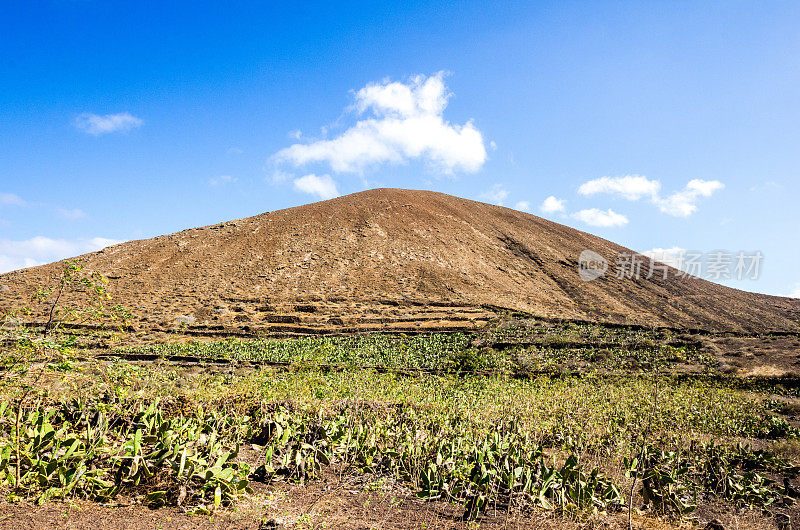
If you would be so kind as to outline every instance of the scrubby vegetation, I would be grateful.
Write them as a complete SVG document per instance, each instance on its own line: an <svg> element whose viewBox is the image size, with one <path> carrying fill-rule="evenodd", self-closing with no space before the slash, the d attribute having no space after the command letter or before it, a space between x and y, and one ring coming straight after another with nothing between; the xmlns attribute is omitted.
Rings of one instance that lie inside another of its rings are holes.
<svg viewBox="0 0 800 530"><path fill-rule="evenodd" d="M201 513L229 503L247 490L248 481L312 480L330 466L394 477L409 484L421 497L450 499L464 504L466 515L473 516L490 507L508 506L575 512L620 511L629 505L631 480L638 479L637 498L653 512L681 516L705 499L714 496L741 506L764 507L786 494L783 478L791 479L797 470L779 454L746 445L795 438L797 430L771 411L771 403L747 392L700 382L676 383L660 377L640 376L623 380L597 376L521 380L501 376L429 375L407 376L363 370L331 371L262 369L243 375L202 372L192 376L167 363L156 368L119 361L108 364L82 363L67 369L52 366L39 399L26 407L20 433L16 433L13 410L5 404L0 415L0 480L14 495L38 500L74 496L102 500L121 494L138 495L146 504L179 504ZM239 447L250 447L261 461L237 461Z"/></svg>
<svg viewBox="0 0 800 530"><path fill-rule="evenodd" d="M209 513L236 503L257 482L312 482L331 472L385 476L408 486L420 498L445 500L462 505L465 518L475 518L490 510L543 510L580 518L597 512L625 515L637 510L678 520L711 501L760 511L796 495L796 463L790 450L800 432L783 414L787 405L767 387L765 392L716 376L712 357L668 331L614 328L577 324L552 325L519 323L476 334L375 335L267 340L165 343L97 351L80 348L67 324L82 315L98 323L94 331L107 334L124 320L125 312L104 306L103 280L72 268L61 285L89 296L91 314L60 308L58 292L41 295L62 316L41 327L21 325L13 314L4 319L2 384L0 388L0 488L13 502L79 498L105 501L124 495L149 506L178 505L194 513ZM681 377L674 367L693 365L692 378Z"/></svg>
<svg viewBox="0 0 800 530"><path fill-rule="evenodd" d="M693 363L703 370L714 365L714 359L692 345L672 339L670 335L661 336L636 330L611 334L601 325L579 325L568 323L527 332L437 333L410 335L371 334L331 337L304 337L293 339L232 339L208 342L193 341L171 342L116 349L102 355L146 359L161 358L176 361L236 362L263 365L285 365L398 370L420 370L438 372L547 373L590 369L607 371L658 371L683 363ZM575 334L576 328L589 332L583 335Z"/></svg>

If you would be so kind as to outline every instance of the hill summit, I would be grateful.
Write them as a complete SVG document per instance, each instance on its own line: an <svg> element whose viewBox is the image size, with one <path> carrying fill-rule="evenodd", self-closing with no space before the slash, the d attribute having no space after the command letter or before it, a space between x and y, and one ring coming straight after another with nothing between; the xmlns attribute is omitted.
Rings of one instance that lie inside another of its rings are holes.
<svg viewBox="0 0 800 530"><path fill-rule="evenodd" d="M329 200L143 240L127 242L76 258L79 262L110 277L114 299L132 309L139 329L165 332L176 327L198 335L321 333L348 331L463 329L482 326L504 308L538 317L677 328L751 332L800 329L800 300L748 293L695 278L674 274L618 278L611 269L593 281L584 281L578 273L580 252L592 250L613 264L619 255L633 251L595 236L526 213L434 192L393 189L376 189ZM58 276L59 264L50 264L1 275L5 305L29 295L37 286ZM644 272L650 267L650 260L640 256Z"/></svg>

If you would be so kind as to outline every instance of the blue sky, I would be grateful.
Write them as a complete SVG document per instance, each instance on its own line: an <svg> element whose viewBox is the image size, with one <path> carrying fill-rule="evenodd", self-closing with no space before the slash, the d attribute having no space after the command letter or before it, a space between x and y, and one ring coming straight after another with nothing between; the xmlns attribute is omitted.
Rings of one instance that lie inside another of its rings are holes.
<svg viewBox="0 0 800 530"><path fill-rule="evenodd" d="M315 3L96 2L85 0L6 3L0 30L0 271L34 264L93 249L112 241L149 237L380 186L430 189L527 210L640 250L679 248L703 252L762 251L760 279L724 282L757 292L800 295L800 250L796 233L800 225L800 3L792 2L487 2Z"/></svg>

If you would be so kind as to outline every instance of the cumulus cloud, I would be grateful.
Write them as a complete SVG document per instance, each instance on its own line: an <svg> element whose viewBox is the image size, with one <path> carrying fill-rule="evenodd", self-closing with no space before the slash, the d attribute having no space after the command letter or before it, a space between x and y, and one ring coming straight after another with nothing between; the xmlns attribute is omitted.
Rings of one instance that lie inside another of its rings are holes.
<svg viewBox="0 0 800 530"><path fill-rule="evenodd" d="M81 219L87 217L87 214L83 210L79 209L72 209L58 208L57 211L58 216L64 219L71 220L76 220Z"/></svg>
<svg viewBox="0 0 800 530"><path fill-rule="evenodd" d="M526 201L520 201L515 204L514 208L517 210L525 212L530 212L531 208L531 206L530 202Z"/></svg>
<svg viewBox="0 0 800 530"><path fill-rule="evenodd" d="M646 177L637 175L628 175L619 177L604 177L586 182L579 187L578 194L589 196L603 193L622 197L631 201L635 201L645 198L658 207L661 212L678 217L687 217L696 212L698 208L697 203L701 197L710 197L714 192L724 188L724 184L716 180L708 181L700 179L694 179L688 182L684 188L665 197L660 196L661 184L658 180L651 180Z"/></svg>
<svg viewBox="0 0 800 530"><path fill-rule="evenodd" d="M600 227L617 227L626 225L629 222L626 216L617 213L610 209L603 211L596 208L581 210L572 214L573 218L591 226Z"/></svg>
<svg viewBox="0 0 800 530"><path fill-rule="evenodd" d="M648 257L653 260L660 262L678 269L684 269L686 249L680 247L662 248L658 247L640 253Z"/></svg>
<svg viewBox="0 0 800 530"><path fill-rule="evenodd" d="M127 112L103 115L89 113L85 113L78 116L74 122L75 127L89 134L96 136L116 132L125 132L143 126L143 120Z"/></svg>
<svg viewBox="0 0 800 530"><path fill-rule="evenodd" d="M37 236L30 239L18 241L4 239L0 239L0 273L27 267L35 266L94 251L123 242L120 240L96 237L97 238L72 240L62 239L54 239L41 236Z"/></svg>
<svg viewBox="0 0 800 530"><path fill-rule="evenodd" d="M27 201L12 193L0 193L0 206L7 206L5 205L14 206L26 206L28 205Z"/></svg>
<svg viewBox="0 0 800 530"><path fill-rule="evenodd" d="M542 212L551 214L565 211L565 200L559 199L554 196L550 196L545 199L540 207Z"/></svg>
<svg viewBox="0 0 800 530"><path fill-rule="evenodd" d="M72 209L59 207L40 202L33 202L27 201L12 193L0 193L0 207L5 206L13 206L39 208L45 208L49 210L55 215L63 219L72 220L77 220L87 217L87 213L78 208ZM0 224L4 224L8 222L0 220Z"/></svg>
<svg viewBox="0 0 800 530"><path fill-rule="evenodd" d="M282 184L282 183L286 182L294 177L292 174L281 170L282 169L274 168L271 172L266 178L266 181L274 185Z"/></svg>
<svg viewBox="0 0 800 530"><path fill-rule="evenodd" d="M604 177L586 182L579 187L578 192L579 194L588 196L602 193L619 195L629 200L635 201L645 197L657 197L661 186L659 181L654 180L650 180L643 176L635 175L628 175L620 177Z"/></svg>
<svg viewBox="0 0 800 530"><path fill-rule="evenodd" d="M222 175L222 176L211 178L208 182L210 186L218 186L235 183L239 180L237 179L239 178L228 175Z"/></svg>
<svg viewBox="0 0 800 530"><path fill-rule="evenodd" d="M491 190L485 192L480 194L479 197L491 203L501 206L503 206L505 200L509 195L508 191L503 188L501 184L495 184Z"/></svg>
<svg viewBox="0 0 800 530"><path fill-rule="evenodd" d="M26 268L37 266L46 263L44 262L40 262L30 258L15 256L8 256L0 254L0 274L11 271Z"/></svg>
<svg viewBox="0 0 800 530"><path fill-rule="evenodd" d="M765 190L768 191L778 191L784 188L783 184L777 182L772 180L768 180L754 185L748 189L752 192Z"/></svg>
<svg viewBox="0 0 800 530"><path fill-rule="evenodd" d="M658 198L654 201L662 212L679 217L687 217L697 211L697 202L700 197L709 197L716 191L724 188L724 184L718 181L707 181L699 179L692 179L683 190L674 193L663 199Z"/></svg>
<svg viewBox="0 0 800 530"><path fill-rule="evenodd" d="M475 172L482 167L487 157L483 136L470 120L462 125L452 124L444 119L443 113L451 96L444 82L444 72L430 76L418 75L405 82L391 82L371 83L357 91L352 109L362 118L335 138L295 144L276 153L273 158L276 162L286 162L298 167L313 163L327 164L333 172L362 174L367 169L383 164L403 164L414 159L421 159L443 174L452 174L458 171Z"/></svg>
<svg viewBox="0 0 800 530"><path fill-rule="evenodd" d="M295 190L304 193L315 195L324 200L334 198L340 195L335 182L328 174L318 176L314 174L309 174L293 180L293 186Z"/></svg>

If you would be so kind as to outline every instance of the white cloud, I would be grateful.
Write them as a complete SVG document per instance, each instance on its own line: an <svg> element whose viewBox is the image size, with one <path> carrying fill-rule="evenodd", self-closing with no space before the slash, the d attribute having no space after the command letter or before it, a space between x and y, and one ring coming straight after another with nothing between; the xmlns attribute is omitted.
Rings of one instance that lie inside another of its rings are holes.
<svg viewBox="0 0 800 530"><path fill-rule="evenodd" d="M659 181L654 180L650 180L643 176L635 175L627 175L620 177L604 177L586 182L579 187L578 193L582 195L593 195L602 193L619 195L629 200L635 201L645 197L657 197L661 186Z"/></svg>
<svg viewBox="0 0 800 530"><path fill-rule="evenodd" d="M10 193L0 193L0 206L40 207L45 207L50 210L56 215L61 218L69 220L75 220L87 217L87 213L80 209L69 209L52 206L45 203L37 202L32 202L26 201L14 194ZM5 223L1 221L0 223Z"/></svg>
<svg viewBox="0 0 800 530"><path fill-rule="evenodd" d="M669 248L654 248L640 253L654 260L660 262L678 269L684 269L686 249L679 247L673 247Z"/></svg>
<svg viewBox="0 0 800 530"><path fill-rule="evenodd" d="M11 271L35 266L43 264L45 263L28 258L15 256L6 256L0 254L0 274Z"/></svg>
<svg viewBox="0 0 800 530"><path fill-rule="evenodd" d="M83 210L79 209L72 209L58 208L57 212L59 216L65 219L72 220L76 220L81 219L87 217L87 214Z"/></svg>
<svg viewBox="0 0 800 530"><path fill-rule="evenodd" d="M360 120L336 138L295 144L276 153L273 158L278 162L288 162L298 167L313 163L326 163L334 172L362 174L366 169L385 163L403 164L413 159L421 159L443 174L452 174L457 171L476 172L482 167L487 157L482 135L470 120L462 125L452 124L443 119L443 112L450 96L444 82L444 72L428 77L419 75L410 79L407 83L386 81L369 84L356 92L353 108L359 115L371 113L371 117Z"/></svg>
<svg viewBox="0 0 800 530"><path fill-rule="evenodd" d="M10 205L11 206L26 206L28 205L27 201L12 193L0 193L0 206Z"/></svg>
<svg viewBox="0 0 800 530"><path fill-rule="evenodd" d="M226 152L227 155L240 155L244 153L244 150L236 146L232 146L227 149Z"/></svg>
<svg viewBox="0 0 800 530"><path fill-rule="evenodd" d="M716 191L724 188L724 184L715 180L711 181L707 181L699 179L692 179L683 190L674 193L664 199L657 198L655 201L661 211L670 215L681 217L687 217L697 211L697 202L700 197L709 197Z"/></svg>
<svg viewBox="0 0 800 530"><path fill-rule="evenodd" d="M292 174L281 170L276 168L274 168L271 173L267 178L266 176L266 181L274 185L280 184L288 181L293 178Z"/></svg>
<svg viewBox="0 0 800 530"><path fill-rule="evenodd" d="M214 186L218 186L237 182L239 178L228 175L223 175L218 177L209 179L209 185Z"/></svg>
<svg viewBox="0 0 800 530"><path fill-rule="evenodd" d="M748 189L752 192L765 190L770 191L778 191L784 188L782 184L772 180L769 180L752 186Z"/></svg>
<svg viewBox="0 0 800 530"><path fill-rule="evenodd" d="M617 213L610 209L603 211L596 208L584 209L572 214L572 217L591 226L602 227L614 227L623 226L628 223L628 219L623 215Z"/></svg>
<svg viewBox="0 0 800 530"><path fill-rule="evenodd" d="M658 207L661 212L678 217L687 217L697 211L697 202L702 197L709 197L716 191L724 188L724 184L716 180L708 181L700 179L694 179L688 182L684 189L673 193L664 198L660 197L661 183L657 180L651 180L646 177L637 175L628 175L620 177L604 177L586 182L579 187L578 192L582 195L592 195L603 193L620 196L628 200L634 201L645 198Z"/></svg>
<svg viewBox="0 0 800 530"><path fill-rule="evenodd" d="M557 213L565 211L565 200L559 199L554 196L550 196L545 199L540 207L541 211L545 213Z"/></svg>
<svg viewBox="0 0 800 530"><path fill-rule="evenodd" d="M56 215L61 218L71 220L75 220L87 217L87 215L82 209L70 209L51 206L45 203L37 202L32 202L26 201L14 194L10 193L0 193L0 206L40 207L45 207L52 211ZM4 224L8 221L0 221L0 224Z"/></svg>
<svg viewBox="0 0 800 530"><path fill-rule="evenodd" d="M333 198L340 195L335 182L328 174L318 176L314 174L309 174L293 180L293 186L295 190L304 193L315 195L324 200Z"/></svg>
<svg viewBox="0 0 800 530"><path fill-rule="evenodd" d="M800 282L795 282L791 288L790 286L788 291L781 292L779 293L775 293L776 296L780 296L792 298L796 298L800 299Z"/></svg>
<svg viewBox="0 0 800 530"><path fill-rule="evenodd" d="M531 206L530 202L526 201L520 201L515 204L514 208L517 210L525 212L530 212L531 208Z"/></svg>
<svg viewBox="0 0 800 530"><path fill-rule="evenodd" d="M143 125L143 120L124 111L123 113L100 115L89 113L85 113L78 116L74 122L75 127L89 134L97 136L114 132L125 132Z"/></svg>
<svg viewBox="0 0 800 530"><path fill-rule="evenodd" d="M0 273L21 268L34 266L63 259L98 250L122 242L121 240L103 238L79 239L75 240L53 239L41 236L37 236L27 240L17 241L0 239Z"/></svg>
<svg viewBox="0 0 800 530"><path fill-rule="evenodd" d="M501 184L495 184L491 190L480 194L479 197L491 203L501 206L503 205L505 200L509 195L508 191L503 188Z"/></svg>

